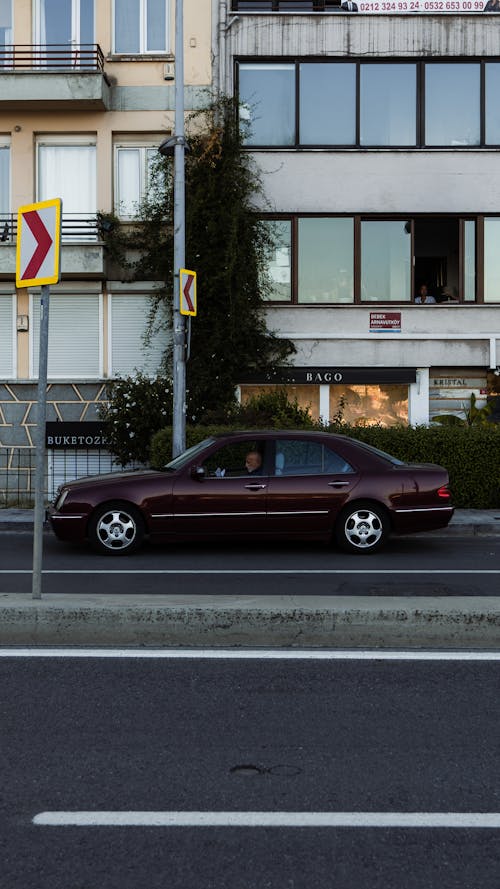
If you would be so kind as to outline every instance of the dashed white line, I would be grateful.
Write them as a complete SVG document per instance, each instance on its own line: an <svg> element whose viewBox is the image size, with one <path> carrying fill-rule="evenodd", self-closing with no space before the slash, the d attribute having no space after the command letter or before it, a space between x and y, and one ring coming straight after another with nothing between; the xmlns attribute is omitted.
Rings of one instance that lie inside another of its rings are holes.
<svg viewBox="0 0 500 889"><path fill-rule="evenodd" d="M44 569L41 574L48 575L134 575L142 576L149 575L212 575L216 576L229 575L280 575L284 576L299 575L364 575L368 576L391 575L413 575L417 576L426 575L500 575L500 569L399 569L394 567L389 569L296 569L292 568L282 569L145 569L141 570L119 569ZM0 575L17 575L32 574L31 569L0 569Z"/></svg>
<svg viewBox="0 0 500 889"><path fill-rule="evenodd" d="M395 828L500 829L500 812L483 813L471 812L316 812L202 811L45 811L34 816L33 823L40 826L67 827L255 827L374 828Z"/></svg>

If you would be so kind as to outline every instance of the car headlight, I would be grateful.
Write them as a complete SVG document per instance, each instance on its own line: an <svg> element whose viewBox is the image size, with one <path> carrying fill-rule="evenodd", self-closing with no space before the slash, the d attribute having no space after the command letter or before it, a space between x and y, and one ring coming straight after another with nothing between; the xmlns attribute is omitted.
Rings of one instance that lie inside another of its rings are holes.
<svg viewBox="0 0 500 889"><path fill-rule="evenodd" d="M59 511L62 507L66 499L69 492L67 488L66 490L65 490L61 493L59 493L55 502L55 509Z"/></svg>

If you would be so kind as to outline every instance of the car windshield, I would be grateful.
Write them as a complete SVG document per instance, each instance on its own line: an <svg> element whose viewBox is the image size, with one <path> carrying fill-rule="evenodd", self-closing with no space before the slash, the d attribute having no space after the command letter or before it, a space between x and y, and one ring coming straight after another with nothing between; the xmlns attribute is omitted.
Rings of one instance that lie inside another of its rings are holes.
<svg viewBox="0 0 500 889"><path fill-rule="evenodd" d="M164 466L164 471L175 471L185 466L194 457L206 449L210 444L214 443L216 439L212 437L210 437L189 448Z"/></svg>
<svg viewBox="0 0 500 889"><path fill-rule="evenodd" d="M394 465L406 465L405 462L375 447L364 442L356 441L356 445L363 449L368 451L389 462Z"/></svg>

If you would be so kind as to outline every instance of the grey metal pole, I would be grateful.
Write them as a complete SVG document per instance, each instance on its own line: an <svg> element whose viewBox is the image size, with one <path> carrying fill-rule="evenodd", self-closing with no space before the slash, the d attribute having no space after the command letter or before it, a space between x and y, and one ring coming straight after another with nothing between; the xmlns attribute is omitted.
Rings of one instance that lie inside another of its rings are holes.
<svg viewBox="0 0 500 889"><path fill-rule="evenodd" d="M42 587L43 527L44 517L44 485L46 454L45 439L47 388L48 342L50 289L49 285L44 285L41 289L39 360L37 400L37 421L35 441L35 498L34 521L33 560L32 585L32 599L41 599Z"/></svg>
<svg viewBox="0 0 500 889"><path fill-rule="evenodd" d="M185 267L185 134L184 111L184 57L183 34L183 0L176 0L175 55L175 139L174 162L174 283L173 306L173 419L172 456L175 457L185 449L186 441L186 343L185 318L180 312L180 269Z"/></svg>

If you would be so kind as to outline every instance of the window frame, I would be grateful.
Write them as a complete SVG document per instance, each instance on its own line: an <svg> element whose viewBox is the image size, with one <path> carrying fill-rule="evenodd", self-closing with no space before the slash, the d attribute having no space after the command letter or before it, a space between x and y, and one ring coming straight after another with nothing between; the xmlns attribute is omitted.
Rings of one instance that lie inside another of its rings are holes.
<svg viewBox="0 0 500 889"><path fill-rule="evenodd" d="M112 5L112 53L117 56L132 57L142 56L151 57L168 55L170 52L171 28L170 24L171 8L171 0L164 0L165 4L165 32L164 49L147 49L146 45L147 39L147 22L148 4L149 0L139 0L140 7L139 14L139 49L135 51L119 50L116 45L116 19L117 7L121 0L113 0Z"/></svg>
<svg viewBox="0 0 500 889"><path fill-rule="evenodd" d="M486 64L500 64L500 56L482 57L439 57L412 59L405 57L378 58L350 57L339 58L310 56L306 57L296 56L268 57L239 56L234 58L234 76L235 90L237 97L241 102L239 70L241 65L249 65L290 64L295 65L295 141L285 144L246 144L246 150L291 150L346 149L367 151L384 149L412 151L472 151L484 148L491 149L500 148L500 142L486 142ZM300 65L315 64L356 65L356 137L354 143L313 143L300 141ZM426 145L425 140L425 113L426 107L425 84L425 66L439 64L479 65L479 102L480 136L479 144L454 146L446 145ZM361 144L361 99L360 95L361 83L361 66L386 65L414 65L416 69L416 128L416 137L415 144Z"/></svg>
<svg viewBox="0 0 500 889"><path fill-rule="evenodd" d="M12 210L12 166L11 159L12 161L11 148L11 140L9 136L0 135L0 149L7 149L8 169L8 192L5 210L4 212L0 204L0 220L4 217L10 217Z"/></svg>
<svg viewBox="0 0 500 889"><path fill-rule="evenodd" d="M489 218L500 218L500 213L473 214L469 212L459 213L379 214L323 213L282 213L262 214L261 219L267 221L286 221L290 223L291 236L290 240L291 258L291 299L281 300L271 298L264 301L266 308L293 306L302 309L328 308L335 309L346 307L360 306L366 308L384 305L388 307L404 307L413 305L416 291L415 272L415 224L422 220L443 219L458 220L458 296L456 306L473 306L485 303L484 296L484 235L485 221ZM298 290L299 282L299 219L344 218L353 219L353 263L354 285L353 300L349 302L300 302ZM409 222L411 226L411 240L410 253L411 267L410 300L361 300L361 222L394 221ZM465 285L465 222L475 222L475 299L466 300L464 291ZM487 305L494 305L500 303L500 294L497 303L488 300Z"/></svg>
<svg viewBox="0 0 500 889"><path fill-rule="evenodd" d="M151 141L134 139L133 141L129 141L121 139L115 141L113 147L113 168L114 172L113 185L113 191L114 199L113 201L114 211L117 217L124 222L131 221L135 218L135 214L123 213L120 210L120 179L119 154L121 151L134 150L140 152L139 185L139 193L136 204L139 206L146 196L149 185L147 155L148 151L153 151L158 152L158 146L161 140L160 136Z"/></svg>

